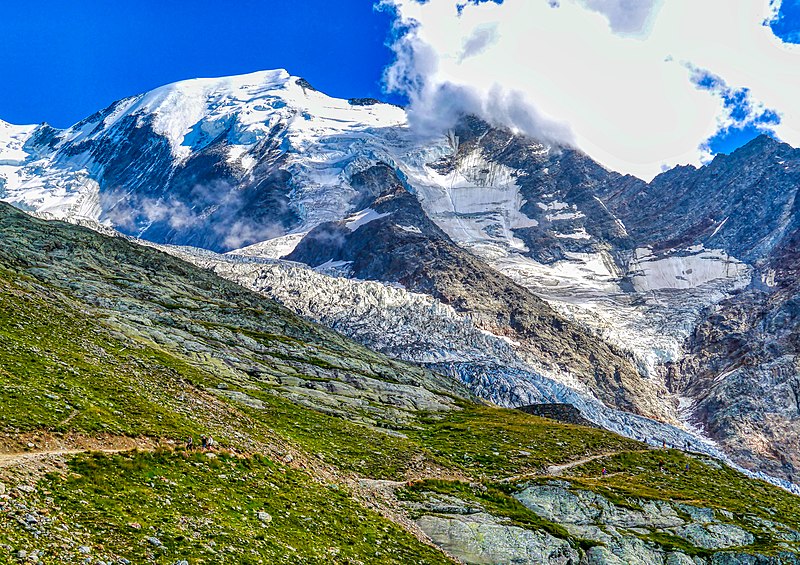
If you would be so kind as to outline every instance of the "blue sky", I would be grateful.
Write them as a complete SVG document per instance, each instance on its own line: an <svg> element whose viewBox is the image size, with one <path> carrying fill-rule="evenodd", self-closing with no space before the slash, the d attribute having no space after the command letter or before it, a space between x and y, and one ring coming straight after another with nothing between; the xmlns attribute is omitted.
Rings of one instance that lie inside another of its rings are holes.
<svg viewBox="0 0 800 565"><path fill-rule="evenodd" d="M767 111L755 119L738 127L732 127L722 131L708 141L708 146L712 154L721 153L729 153L764 132L764 127L774 124L778 118L771 112ZM770 24L774 34L787 43L800 43L800 0L784 0L778 18ZM734 97L729 98L732 112L735 113L747 105L747 100L743 101Z"/></svg>
<svg viewBox="0 0 800 565"><path fill-rule="evenodd" d="M770 24L774 33L785 41L796 44L800 43L800 0L783 0L778 18Z"/></svg>
<svg viewBox="0 0 800 565"><path fill-rule="evenodd" d="M371 0L237 0L231 3L212 0L3 0L0 10L0 119L16 124L46 122L61 127L68 126L116 100L185 78L223 76L283 67L293 74L305 77L318 88L336 97L381 97L382 70L391 60L392 53L385 45L390 29L390 14L374 11Z"/></svg>
<svg viewBox="0 0 800 565"><path fill-rule="evenodd" d="M322 91L337 97L369 96L402 103L405 97L383 94L382 70L393 61L394 54L386 45L392 22L391 14L373 9L374 0L241 0L223 2L208 0L37 0L4 0L0 12L0 119L19 124L45 122L64 128L118 99L186 78L230 75L280 67L304 77ZM735 124L717 134L705 144L713 152L730 152L771 125L776 116L767 112L757 119ZM783 0L780 17L770 24L775 34L789 42L800 42L800 0ZM736 117L737 105L749 103L740 91L720 91L731 116Z"/></svg>

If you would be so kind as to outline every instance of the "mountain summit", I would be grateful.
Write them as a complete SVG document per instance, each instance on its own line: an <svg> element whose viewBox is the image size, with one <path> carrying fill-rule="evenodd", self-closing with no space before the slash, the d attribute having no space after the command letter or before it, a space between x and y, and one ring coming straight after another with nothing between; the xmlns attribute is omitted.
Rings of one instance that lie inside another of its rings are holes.
<svg viewBox="0 0 800 565"><path fill-rule="evenodd" d="M7 126L0 142L4 156L2 172L4 199L21 207L36 210L57 218L85 217L112 225L123 231L160 242L196 245L218 250L236 248L323 220L347 205L347 196L325 188L325 176L332 172L319 160L296 162L293 156L309 153L320 138L355 137L371 130L401 126L406 122L403 110L389 104L365 104L333 99L311 88L308 82L279 69L228 78L187 80L117 102L62 132L44 124L35 128ZM292 180L303 167L311 167L307 174L322 182L297 186ZM324 207L307 205L311 200L324 202Z"/></svg>

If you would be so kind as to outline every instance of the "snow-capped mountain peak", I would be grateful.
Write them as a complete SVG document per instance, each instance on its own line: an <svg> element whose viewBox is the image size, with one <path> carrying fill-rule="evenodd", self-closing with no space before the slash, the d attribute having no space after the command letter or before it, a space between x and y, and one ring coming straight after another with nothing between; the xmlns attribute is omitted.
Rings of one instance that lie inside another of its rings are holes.
<svg viewBox="0 0 800 565"><path fill-rule="evenodd" d="M314 89L302 78L290 75L286 70L280 69L222 78L186 80L158 88L130 101L128 108L114 116L115 120L125 113L153 116L153 130L169 140L176 157L184 157L231 126L235 128L239 144L248 145L264 138L279 120L292 120L295 133L310 131L318 133L326 129L332 132L355 128L390 126L405 123L405 114L402 109L386 104L367 106L352 105L345 100L330 97ZM105 127L113 125L106 118Z"/></svg>
<svg viewBox="0 0 800 565"><path fill-rule="evenodd" d="M289 228L298 231L358 209L354 192L341 177L342 169L371 150L362 150L373 132L405 129L407 121L404 109L369 99L336 99L314 89L308 82L282 69L230 77L186 80L121 100L63 131L44 125L30 128L4 127L0 131L0 155L7 167L0 171L0 186L6 186L1 197L14 204L60 218L84 217L115 226L125 232L167 241L203 245L218 249L231 249L281 235ZM258 220L240 214L246 206Z"/></svg>

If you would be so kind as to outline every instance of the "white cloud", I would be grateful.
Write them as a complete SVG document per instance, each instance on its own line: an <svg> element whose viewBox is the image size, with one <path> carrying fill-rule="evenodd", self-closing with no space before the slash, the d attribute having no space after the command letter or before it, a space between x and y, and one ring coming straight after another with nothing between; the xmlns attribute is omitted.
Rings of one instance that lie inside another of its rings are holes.
<svg viewBox="0 0 800 565"><path fill-rule="evenodd" d="M491 1L464 5L464 0L383 0L397 11L398 38L394 46L398 60L386 73L387 87L410 95L412 123L422 130L433 131L461 112L475 112L496 123L510 126L542 139L572 143L608 167L649 179L667 166L689 163L699 164L705 156L705 142L722 128L744 123L766 109L776 110L782 122L772 127L779 138L800 146L800 46L782 43L763 22L777 16L778 0L668 0L505 0L501 5ZM746 89L751 114L743 118L731 110L729 93ZM725 88L700 88L697 83L698 70L718 78Z"/></svg>
<svg viewBox="0 0 800 565"><path fill-rule="evenodd" d="M645 34L652 23L661 5L664 0L583 0L583 4L588 8L602 14L607 18L612 31L618 34L635 36Z"/></svg>

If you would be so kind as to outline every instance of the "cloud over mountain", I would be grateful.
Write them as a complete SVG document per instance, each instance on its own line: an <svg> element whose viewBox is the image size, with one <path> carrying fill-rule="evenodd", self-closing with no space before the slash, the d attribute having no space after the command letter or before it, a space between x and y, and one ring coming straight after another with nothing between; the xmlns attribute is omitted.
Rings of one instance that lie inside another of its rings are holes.
<svg viewBox="0 0 800 565"><path fill-rule="evenodd" d="M474 112L493 122L510 126L543 139L576 145L610 168L650 178L668 166L689 163L698 164L709 157L709 141L744 128L773 132L781 140L800 145L800 45L786 43L774 34L769 24L778 18L781 2L774 0L732 3L727 0L708 0L700 3L683 0L634 2L630 0L513 0L497 1L429 0L384 0L382 5L395 11L395 62L386 72L387 89L404 93L409 97L411 122L423 132L436 129L462 112Z"/></svg>

